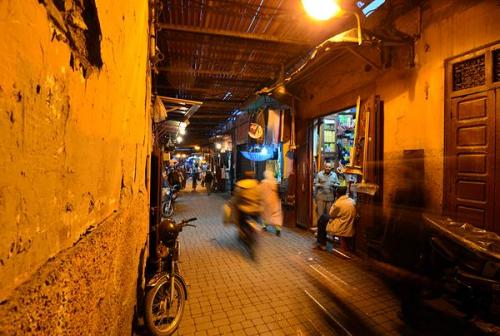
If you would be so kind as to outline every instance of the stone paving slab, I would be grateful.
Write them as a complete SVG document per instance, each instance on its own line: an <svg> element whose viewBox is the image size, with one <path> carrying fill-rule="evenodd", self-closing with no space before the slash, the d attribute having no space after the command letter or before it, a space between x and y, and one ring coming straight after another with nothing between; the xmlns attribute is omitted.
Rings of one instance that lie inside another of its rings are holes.
<svg viewBox="0 0 500 336"><path fill-rule="evenodd" d="M259 238L255 260L251 259L245 248L240 244L235 227L222 225L222 208L225 198L219 194L208 195L202 190L197 192L184 191L177 201L175 219L198 217L197 228L186 228L181 234L181 271L189 286L188 299L183 319L176 335L399 335L405 327L398 317L400 303L384 282L374 275L366 271L356 259L346 260L327 252L311 250L314 240L313 235L305 231L285 227L280 238L271 231L262 233Z"/></svg>

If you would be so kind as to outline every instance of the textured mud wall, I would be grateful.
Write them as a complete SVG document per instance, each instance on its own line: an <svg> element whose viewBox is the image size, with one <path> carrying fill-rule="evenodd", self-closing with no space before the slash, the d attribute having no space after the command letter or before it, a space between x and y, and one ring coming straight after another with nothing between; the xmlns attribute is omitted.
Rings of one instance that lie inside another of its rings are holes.
<svg viewBox="0 0 500 336"><path fill-rule="evenodd" d="M472 1L468 0L454 1L430 1L422 15L421 36L415 47L415 67L411 68L407 66L408 60L403 57L393 59L392 67L386 70L378 71L374 68L366 72L366 63L352 55L347 56L318 73L305 85L307 94L300 105L300 113L308 117L315 117L331 113L343 108L355 105L357 95L367 97L374 94L379 95L384 104L384 201L387 205L392 201L395 191L405 180L402 171L401 163L404 149L424 149L424 154L426 202L430 210L440 212L442 207L443 187L444 121L445 60L450 57L498 40L500 31L499 8L496 0ZM411 35L418 33L418 11L415 10L398 19L396 24L398 28Z"/></svg>
<svg viewBox="0 0 500 336"><path fill-rule="evenodd" d="M0 6L0 142L0 332L8 335L32 333L41 334L123 334L129 332L135 300L140 257L146 241L148 222L148 157L151 142L147 69L148 17L148 1L123 0L118 3L111 1L3 0Z"/></svg>

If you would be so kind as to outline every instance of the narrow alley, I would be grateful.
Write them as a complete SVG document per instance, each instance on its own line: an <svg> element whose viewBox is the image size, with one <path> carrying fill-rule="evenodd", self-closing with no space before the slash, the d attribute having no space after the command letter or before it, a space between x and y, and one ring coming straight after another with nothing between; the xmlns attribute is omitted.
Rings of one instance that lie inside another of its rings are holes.
<svg viewBox="0 0 500 336"><path fill-rule="evenodd" d="M500 67L500 0L0 0L0 317L0 336L66 336L309 335L500 336Z"/></svg>
<svg viewBox="0 0 500 336"><path fill-rule="evenodd" d="M222 223L222 207L226 198L218 194L207 195L203 188L193 193L191 188L179 196L175 216L177 220L197 216L196 228L188 227L181 232L180 269L188 284L188 299L185 313L178 335L386 335L398 335L405 331L403 324L399 318L399 301L385 283L362 267L360 259L347 260L341 256L322 251L313 250L314 237L312 233L287 227L279 238L271 230L260 234L255 261L251 259L244 245L240 242L234 225L226 226Z"/></svg>

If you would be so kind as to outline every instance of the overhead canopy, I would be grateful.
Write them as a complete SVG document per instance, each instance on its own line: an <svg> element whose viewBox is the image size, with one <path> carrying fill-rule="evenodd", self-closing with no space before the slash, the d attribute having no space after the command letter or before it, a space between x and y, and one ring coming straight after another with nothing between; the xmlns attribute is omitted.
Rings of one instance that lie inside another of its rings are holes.
<svg viewBox="0 0 500 336"><path fill-rule="evenodd" d="M252 0L213 0L209 1L189 0L158 0L162 5L157 17L158 41L158 48L163 56L156 66L157 72L154 91L163 96L200 101L204 103L192 118L187 140L191 139L196 142L216 133L235 109L240 108L260 89L274 83L306 55L316 45L327 38L342 31L343 26L352 18L344 17L320 24L312 21L304 12L300 1ZM350 4L363 10L374 1L368 0L361 2L352 0Z"/></svg>

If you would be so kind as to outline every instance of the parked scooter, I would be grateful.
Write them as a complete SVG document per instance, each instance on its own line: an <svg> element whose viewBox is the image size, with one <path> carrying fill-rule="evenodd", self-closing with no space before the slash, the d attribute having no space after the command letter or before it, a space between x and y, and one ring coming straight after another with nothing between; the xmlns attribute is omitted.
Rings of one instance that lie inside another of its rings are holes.
<svg viewBox="0 0 500 336"><path fill-rule="evenodd" d="M162 207L163 217L167 217L167 218L171 217L174 213L174 207L176 198L177 199L179 191L180 191L180 185L176 183L173 187L167 188L162 204Z"/></svg>
<svg viewBox="0 0 500 336"><path fill-rule="evenodd" d="M188 222L196 221L196 217L176 223L170 219L166 219L159 224L157 229L159 241L156 253L159 261L157 273L153 277L146 285L147 291L145 303L145 323L150 332L156 336L165 336L173 334L179 326L183 313L187 296L187 286L179 271L178 263L180 253L178 236L184 227L189 226L196 227Z"/></svg>

